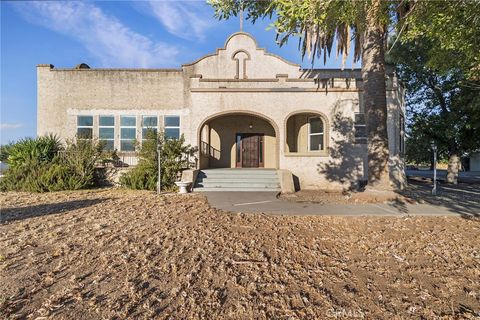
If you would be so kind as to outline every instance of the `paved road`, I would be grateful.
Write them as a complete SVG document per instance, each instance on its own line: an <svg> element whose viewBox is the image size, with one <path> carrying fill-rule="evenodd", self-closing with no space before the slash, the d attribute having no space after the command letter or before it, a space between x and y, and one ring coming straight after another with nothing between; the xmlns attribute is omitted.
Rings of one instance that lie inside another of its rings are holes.
<svg viewBox="0 0 480 320"><path fill-rule="evenodd" d="M301 203L279 200L274 192L204 192L213 207L232 212L258 212L272 214L303 215L327 215L350 216L360 216L364 215L375 216L400 216L404 215L443 216L480 216L480 212L465 211L446 206L427 204L415 204L417 205L399 203L391 204L376 204L328 205L313 203Z"/></svg>
<svg viewBox="0 0 480 320"><path fill-rule="evenodd" d="M466 172L459 172L458 182L471 183L480 183L480 171L468 171ZM406 176L409 177L433 178L433 170L405 170ZM446 180L447 172L446 170L437 170L437 179L442 181Z"/></svg>

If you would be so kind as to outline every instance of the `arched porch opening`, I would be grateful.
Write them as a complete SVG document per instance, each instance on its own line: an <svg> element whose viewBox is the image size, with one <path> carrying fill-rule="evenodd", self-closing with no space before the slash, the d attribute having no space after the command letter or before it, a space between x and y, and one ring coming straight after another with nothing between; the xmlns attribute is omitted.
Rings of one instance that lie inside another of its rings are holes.
<svg viewBox="0 0 480 320"><path fill-rule="evenodd" d="M204 120L198 128L199 153L199 169L214 168L278 168L279 158L279 131L277 125L270 119L260 114L246 111L239 111L235 112L227 112L214 115Z"/></svg>

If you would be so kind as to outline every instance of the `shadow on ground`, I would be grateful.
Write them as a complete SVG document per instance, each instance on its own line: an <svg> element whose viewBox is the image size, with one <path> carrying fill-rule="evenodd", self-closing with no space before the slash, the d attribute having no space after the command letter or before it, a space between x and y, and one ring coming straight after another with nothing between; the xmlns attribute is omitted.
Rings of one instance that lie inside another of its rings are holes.
<svg viewBox="0 0 480 320"><path fill-rule="evenodd" d="M430 179L417 178L408 180L408 186L405 190L400 192L401 195L412 200L416 203L424 204L428 204L436 206L442 206L446 208L450 211L459 214L465 218L480 218L480 184L470 184L460 183L457 185L442 183L437 184L437 196L432 195L432 183ZM391 206L403 213L409 213L407 202L399 199L390 203Z"/></svg>
<svg viewBox="0 0 480 320"><path fill-rule="evenodd" d="M96 198L98 199L75 200L57 203L48 203L29 206L22 207L2 208L0 218L0 223L3 223L16 220L22 220L34 217L63 213L91 206L109 200L108 198Z"/></svg>

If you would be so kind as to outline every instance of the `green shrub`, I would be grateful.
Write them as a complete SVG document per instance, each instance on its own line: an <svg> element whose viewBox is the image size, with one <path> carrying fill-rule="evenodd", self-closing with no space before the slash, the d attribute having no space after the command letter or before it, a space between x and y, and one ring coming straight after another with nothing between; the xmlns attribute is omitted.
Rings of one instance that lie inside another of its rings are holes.
<svg viewBox="0 0 480 320"><path fill-rule="evenodd" d="M48 148L41 149L39 153L35 146L42 143L35 141L43 139L43 137L35 139L25 139L19 142L20 146L14 144L10 150L15 150L14 153L10 153L7 159L9 167L5 172L4 176L0 181L0 190L5 191L16 191L39 192L70 190L77 190L94 186L96 180L95 171L96 163L100 156L102 151L102 145L93 141L81 140L76 143L68 142L65 149L61 151L61 146L55 145L55 153L46 152ZM34 152L20 152L23 150L37 150Z"/></svg>
<svg viewBox="0 0 480 320"><path fill-rule="evenodd" d="M23 139L13 144L6 146L4 152L6 155L6 161L9 167L15 167L30 163L31 161L46 162L51 161L62 148L61 142L57 136L53 135L49 135L36 138L37 139L27 138Z"/></svg>
<svg viewBox="0 0 480 320"><path fill-rule="evenodd" d="M181 170L189 167L188 157L194 154L197 149L185 144L183 135L178 139L166 139L160 134L157 136L153 130L147 130L147 139L142 142L139 153L139 161L137 166L127 173L121 176L120 180L120 184L128 188L133 189L156 190L158 178L158 160L157 145L159 140L161 143L161 171L162 189L169 190L176 188L174 183L177 179L177 175L181 172Z"/></svg>
<svg viewBox="0 0 480 320"><path fill-rule="evenodd" d="M9 152L10 149L13 144L14 143L9 143L5 145L0 145L0 161L5 162L6 162L8 158Z"/></svg>

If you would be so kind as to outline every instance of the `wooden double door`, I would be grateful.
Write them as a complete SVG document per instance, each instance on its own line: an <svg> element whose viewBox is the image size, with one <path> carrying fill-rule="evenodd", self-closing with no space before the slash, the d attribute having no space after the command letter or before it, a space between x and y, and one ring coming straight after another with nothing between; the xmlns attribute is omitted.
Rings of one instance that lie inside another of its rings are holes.
<svg viewBox="0 0 480 320"><path fill-rule="evenodd" d="M264 134L256 133L236 133L236 167L249 168L253 168L264 167Z"/></svg>

